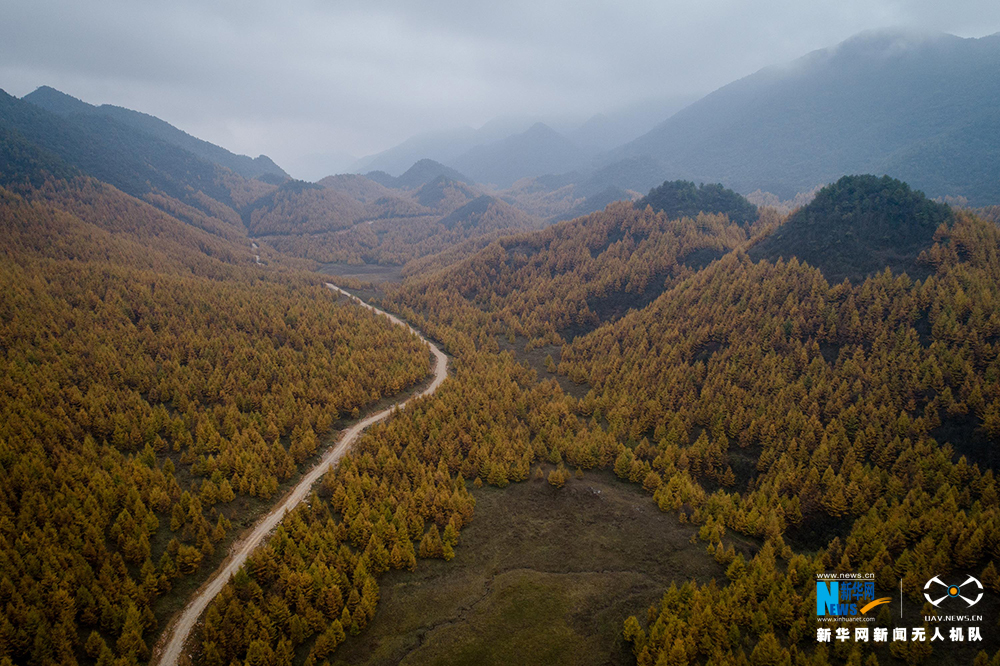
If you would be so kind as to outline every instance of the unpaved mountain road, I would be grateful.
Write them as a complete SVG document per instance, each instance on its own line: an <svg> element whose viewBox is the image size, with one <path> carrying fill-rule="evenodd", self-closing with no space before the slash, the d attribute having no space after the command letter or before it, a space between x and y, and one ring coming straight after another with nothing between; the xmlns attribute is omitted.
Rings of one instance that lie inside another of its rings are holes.
<svg viewBox="0 0 1000 666"><path fill-rule="evenodd" d="M397 409L402 409L411 399L433 394L447 377L447 358L443 352L407 323L359 299L348 292L327 282L326 287L350 298L362 306L387 317L394 324L406 327L428 345L434 357L433 378L430 384L420 393L365 418L344 431L338 442L327 451L316 465L306 473L294 487L265 515L258 521L244 538L233 544L227 557L208 581L202 585L183 610L167 628L153 652L151 663L163 666L173 666L179 663L185 646L195 625L210 603L251 554L280 522L287 511L291 510L307 497L312 487L332 465L336 464L367 427L388 417Z"/></svg>

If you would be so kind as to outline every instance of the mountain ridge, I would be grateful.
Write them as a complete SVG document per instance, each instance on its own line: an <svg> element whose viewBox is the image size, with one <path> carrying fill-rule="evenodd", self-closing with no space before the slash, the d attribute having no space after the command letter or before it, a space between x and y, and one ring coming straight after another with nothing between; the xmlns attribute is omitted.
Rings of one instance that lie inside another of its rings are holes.
<svg viewBox="0 0 1000 666"><path fill-rule="evenodd" d="M57 156L67 163L134 196L141 197L155 191L161 191L181 201L191 198L191 190L200 191L224 205L232 206L232 192L220 183L219 166L204 160L186 150L136 130L108 116L79 114L68 117L56 114L0 91L0 125L16 131L28 141Z"/></svg>
<svg viewBox="0 0 1000 666"><path fill-rule="evenodd" d="M107 116L156 138L188 151L203 159L228 168L246 178L256 178L266 174L288 179L288 174L264 154L254 158L233 153L221 147L193 136L152 115L118 106L106 104L98 106L86 102L48 86L41 86L21 99L58 115L69 116L74 114Z"/></svg>

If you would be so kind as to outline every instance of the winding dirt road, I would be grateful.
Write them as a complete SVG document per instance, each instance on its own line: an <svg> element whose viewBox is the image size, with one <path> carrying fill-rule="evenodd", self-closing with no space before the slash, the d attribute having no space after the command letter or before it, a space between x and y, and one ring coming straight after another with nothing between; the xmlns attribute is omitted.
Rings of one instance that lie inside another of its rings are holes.
<svg viewBox="0 0 1000 666"><path fill-rule="evenodd" d="M327 283L328 288L346 296L376 313L386 316L393 323L407 328L427 344L434 356L433 378L428 387L418 394L367 417L344 431L339 441L326 452L323 456L278 503L272 510L260 519L243 539L233 544L227 557L208 581L202 585L181 613L168 627L155 649L151 663L163 666L173 666L179 663L185 645L193 628L209 604L250 555L280 522L286 513L306 498L312 487L332 465L336 464L367 427L390 416L395 409L402 409L412 398L430 395L436 391L447 377L447 359L444 353L407 323L363 301L333 284Z"/></svg>

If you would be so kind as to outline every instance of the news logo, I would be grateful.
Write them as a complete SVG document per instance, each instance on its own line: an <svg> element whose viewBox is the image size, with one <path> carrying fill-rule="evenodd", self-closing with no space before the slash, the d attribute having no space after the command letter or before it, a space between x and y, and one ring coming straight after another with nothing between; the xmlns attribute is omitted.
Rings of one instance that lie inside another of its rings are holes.
<svg viewBox="0 0 1000 666"><path fill-rule="evenodd" d="M942 602L951 599L961 599L967 603L968 607L972 607L982 599L984 593L982 582L970 575L961 585L947 584L936 575L924 585L924 598L935 607L939 607ZM930 591L933 585L939 586L944 589L944 594L936 599L932 597ZM979 591L974 600L969 597ZM962 594L965 588L966 593Z"/></svg>
<svg viewBox="0 0 1000 666"><path fill-rule="evenodd" d="M890 602L891 598L887 597L876 599L874 582L869 580L836 580L828 581L818 580L817 585L817 616L848 617L864 615L877 606Z"/></svg>

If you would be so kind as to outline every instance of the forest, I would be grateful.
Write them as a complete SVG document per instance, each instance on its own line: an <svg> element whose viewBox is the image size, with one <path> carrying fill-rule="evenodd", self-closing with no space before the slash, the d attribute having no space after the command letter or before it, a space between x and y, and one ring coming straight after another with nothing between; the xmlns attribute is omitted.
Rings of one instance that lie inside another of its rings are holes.
<svg viewBox="0 0 1000 666"><path fill-rule="evenodd" d="M27 194L0 189L0 339L4 340L0 371L0 567L0 659L5 663L145 663L167 608L157 602L226 548L247 498L269 499L312 458L334 422L423 379L429 366L426 348L414 337L362 309L339 303L315 276L277 266L271 272L252 265L249 249L191 227L106 185L80 177L71 181L50 180Z"/></svg>
<svg viewBox="0 0 1000 666"><path fill-rule="evenodd" d="M461 529L474 515L475 488L525 482L550 465L547 481L555 488L602 467L643 489L659 509L696 528L708 556L725 567L725 578L705 585L679 580L647 614L622 620L638 664L925 663L1000 663L993 639L946 650L928 643L816 644L815 573L872 571L879 589L902 587L910 605L921 607L923 582L936 574L972 573L994 594L999 593L1000 519L992 447L1000 436L1000 293L1000 229L961 210L943 221L919 259L932 273L922 282L886 270L857 283L830 284L819 270L796 259L752 262L745 250L785 221L764 219L748 231L714 215L670 221L665 215L614 204L601 213L522 237L501 240L438 276L417 277L387 291L383 303L443 342L455 359L456 374L439 394L369 433L360 445L214 602L201 637L204 663L334 663L337 646L362 631L378 609L380 572L417 567L421 558L451 558L462 549ZM524 335L540 307L557 314L536 321L575 322L577 300L551 301L563 276L592 264L617 266L624 277L648 274L643 261L613 263L634 234L665 247L722 247L724 256L697 271L680 272L643 308L618 315L572 338L551 370L587 387L584 397L576 399L498 346L498 339ZM975 432L949 441L943 436L972 416ZM759 544L750 555L734 548L734 536ZM863 186L897 188L876 178ZM886 610L877 621L893 623Z"/></svg>
<svg viewBox="0 0 1000 666"><path fill-rule="evenodd" d="M613 309L646 304L675 283L694 273L700 263L722 255L748 240L747 230L721 215L700 214L695 218L668 219L667 214L633 206L630 202L614 202L601 212L549 227L541 232L504 237L464 262L457 263L419 282L429 287L420 298L429 299L454 294L483 313L479 325L494 333L529 336L536 345L547 340L560 345L566 332L574 333L593 328ZM402 290L400 298L407 298L416 288Z"/></svg>

